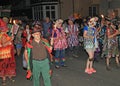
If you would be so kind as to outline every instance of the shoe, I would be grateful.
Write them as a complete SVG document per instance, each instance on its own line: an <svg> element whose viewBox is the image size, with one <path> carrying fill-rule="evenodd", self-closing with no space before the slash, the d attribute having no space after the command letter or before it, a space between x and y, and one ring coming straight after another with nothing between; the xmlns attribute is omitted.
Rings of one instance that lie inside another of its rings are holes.
<svg viewBox="0 0 120 86"><path fill-rule="evenodd" d="M11 77L9 77L9 79L10 81L15 82L15 80Z"/></svg>
<svg viewBox="0 0 120 86"><path fill-rule="evenodd" d="M89 69L85 69L85 73L90 74L92 74L92 71Z"/></svg>
<svg viewBox="0 0 120 86"><path fill-rule="evenodd" d="M111 70L110 66L106 66L106 68L109 72Z"/></svg>
<svg viewBox="0 0 120 86"><path fill-rule="evenodd" d="M6 80L2 80L2 86L6 86Z"/></svg>
<svg viewBox="0 0 120 86"><path fill-rule="evenodd" d="M55 68L58 69L61 67L57 65L56 64Z"/></svg>
<svg viewBox="0 0 120 86"><path fill-rule="evenodd" d="M96 73L96 70L93 68L92 68L89 70L93 73Z"/></svg>
<svg viewBox="0 0 120 86"><path fill-rule="evenodd" d="M117 64L116 67L118 70L120 68L120 64Z"/></svg>
<svg viewBox="0 0 120 86"><path fill-rule="evenodd" d="M67 65L61 65L61 67L67 67Z"/></svg>
<svg viewBox="0 0 120 86"><path fill-rule="evenodd" d="M29 79L31 78L32 74L30 70L27 70L27 73L26 78Z"/></svg>

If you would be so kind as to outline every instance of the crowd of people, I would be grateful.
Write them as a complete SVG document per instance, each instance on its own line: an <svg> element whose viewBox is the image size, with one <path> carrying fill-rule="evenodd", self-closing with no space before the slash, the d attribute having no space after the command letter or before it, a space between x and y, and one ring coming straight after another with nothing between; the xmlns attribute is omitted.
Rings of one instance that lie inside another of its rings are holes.
<svg viewBox="0 0 120 86"><path fill-rule="evenodd" d="M81 45L88 54L88 58L86 63L85 72L85 73L90 74L95 73L97 72L93 66L93 62L97 59L96 54L100 53L99 54L100 58L105 58L106 62L106 69L109 70L111 69L110 64L110 58L114 57L116 61L117 67L120 67L119 59L120 51L120 23L118 17L117 19L115 15L112 15L104 17L103 15L100 17L90 17L82 18L78 16L76 18L75 14L74 16L69 16L67 20L58 19L54 21L53 21L49 19L51 18L47 17L42 21L38 21L28 22L30 21L24 22L22 21L17 19L13 20L10 18L5 17L1 18L0 19L0 77L2 77L2 85L6 85L6 79L7 77L11 80L13 81L12 77L16 76L16 67L15 56L20 57L22 56L23 60L23 66L26 70L27 68L27 73L26 78L28 79L32 79L33 81L34 86L40 86L39 78L42 73L44 84L46 86L51 86L51 82L50 78L52 71L50 67L50 63L54 63L56 69L58 69L62 67L67 67L66 63L65 62L65 54L67 49L71 55L71 56L75 56L76 51L80 45Z"/></svg>

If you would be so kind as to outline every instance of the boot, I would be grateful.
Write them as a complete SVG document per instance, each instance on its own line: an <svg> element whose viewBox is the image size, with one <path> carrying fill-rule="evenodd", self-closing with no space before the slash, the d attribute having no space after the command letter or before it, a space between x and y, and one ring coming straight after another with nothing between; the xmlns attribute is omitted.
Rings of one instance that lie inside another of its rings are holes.
<svg viewBox="0 0 120 86"><path fill-rule="evenodd" d="M106 68L109 72L111 70L110 66L106 66Z"/></svg>

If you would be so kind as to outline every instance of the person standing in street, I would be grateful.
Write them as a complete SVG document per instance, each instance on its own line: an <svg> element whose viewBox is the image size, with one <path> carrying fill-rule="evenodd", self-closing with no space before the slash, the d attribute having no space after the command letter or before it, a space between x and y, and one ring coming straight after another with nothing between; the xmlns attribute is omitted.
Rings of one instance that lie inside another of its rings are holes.
<svg viewBox="0 0 120 86"><path fill-rule="evenodd" d="M43 28L43 37L47 39L48 39L48 29L52 26L52 22L49 17L46 17L43 22L43 26L42 24Z"/></svg>
<svg viewBox="0 0 120 86"><path fill-rule="evenodd" d="M50 67L48 58L47 51L44 44L43 45L43 40L41 36L40 28L34 27L33 26L32 37L33 35L33 40L28 43L27 44L26 42L27 46L25 49L25 52L24 52L27 63L28 63L28 68L27 69L31 74L33 77L33 86L40 86L40 76L42 75L44 83L44 86L51 86L50 73L49 74L50 70ZM32 49L31 50L32 55L31 60L32 62L29 64L29 59L30 61L28 53L28 49L27 49L28 47ZM49 47L50 49L52 48L50 47ZM29 65L33 65L31 66L29 66ZM29 45L30 43L30 46L27 45Z"/></svg>
<svg viewBox="0 0 120 86"><path fill-rule="evenodd" d="M84 36L84 47L86 51L88 54L89 58L87 60L85 71L85 73L90 74L94 73L97 71L93 68L94 54L94 53L97 47L97 43L96 34L95 35L96 31L95 25L96 23L95 24L96 17L94 18L95 17L91 18L88 22L88 26L87 24L84 28L83 38Z"/></svg>
<svg viewBox="0 0 120 86"><path fill-rule="evenodd" d="M3 20L5 19L0 19L0 78L2 78L2 86L6 86L8 84L6 82L8 77L13 83L15 80L13 80L13 77L17 76L16 75L16 63L14 55L14 49L13 40L13 36L10 36L7 34L8 30L7 23Z"/></svg>
<svg viewBox="0 0 120 86"><path fill-rule="evenodd" d="M52 44L55 51L55 68L59 69L61 67L67 67L65 64L65 50L68 46L66 37L65 32L63 29L62 25L63 21L62 19L57 19L59 20L56 20L52 33L51 42L51 46Z"/></svg>

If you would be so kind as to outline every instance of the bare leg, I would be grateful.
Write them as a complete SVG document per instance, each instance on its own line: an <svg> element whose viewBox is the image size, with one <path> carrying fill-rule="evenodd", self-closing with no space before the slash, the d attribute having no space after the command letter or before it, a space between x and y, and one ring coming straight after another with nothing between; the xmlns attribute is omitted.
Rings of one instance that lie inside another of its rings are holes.
<svg viewBox="0 0 120 86"><path fill-rule="evenodd" d="M19 57L21 50L21 49L17 49L17 54Z"/></svg>
<svg viewBox="0 0 120 86"><path fill-rule="evenodd" d="M89 56L89 58L87 60L85 72L90 74L93 73L89 70L92 68L93 64L93 60L94 52L90 51L87 51L87 52Z"/></svg>
<svg viewBox="0 0 120 86"><path fill-rule="evenodd" d="M6 77L4 75L2 78L2 86L5 86L6 84Z"/></svg>
<svg viewBox="0 0 120 86"><path fill-rule="evenodd" d="M93 68L93 65L94 53L92 50L89 54L90 58L89 56L90 62L89 67L90 69Z"/></svg>
<svg viewBox="0 0 120 86"><path fill-rule="evenodd" d="M106 69L109 70L110 70L110 60L111 56L109 55L106 59Z"/></svg>
<svg viewBox="0 0 120 86"><path fill-rule="evenodd" d="M115 57L117 66L118 68L120 66L119 59L119 55L118 55Z"/></svg>
<svg viewBox="0 0 120 86"><path fill-rule="evenodd" d="M89 58L88 60L87 58L86 69L89 69L89 65L90 63Z"/></svg>
<svg viewBox="0 0 120 86"><path fill-rule="evenodd" d="M10 81L14 82L15 81L12 77L12 76L7 77L11 80Z"/></svg>

